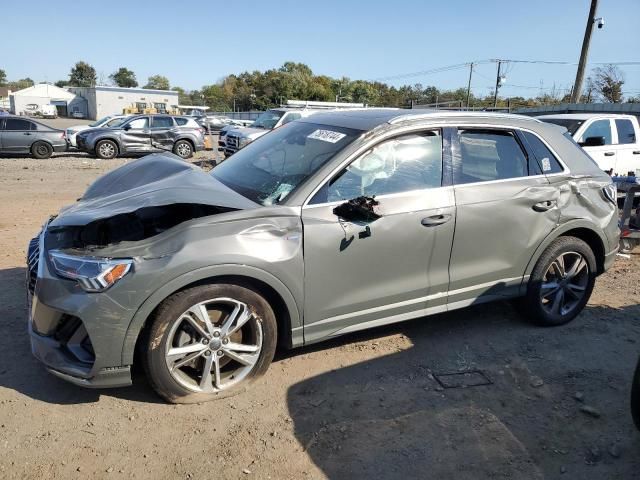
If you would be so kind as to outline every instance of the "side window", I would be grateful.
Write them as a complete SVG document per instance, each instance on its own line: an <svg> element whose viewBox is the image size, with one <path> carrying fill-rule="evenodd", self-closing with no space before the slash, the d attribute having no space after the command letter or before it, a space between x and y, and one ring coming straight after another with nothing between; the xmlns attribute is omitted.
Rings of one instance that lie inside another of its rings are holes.
<svg viewBox="0 0 640 480"><path fill-rule="evenodd" d="M10 118L6 119L5 130L14 131L35 130L35 125L31 122L26 120L20 119Z"/></svg>
<svg viewBox="0 0 640 480"><path fill-rule="evenodd" d="M604 137L605 141L605 145L612 145L612 135L610 121L606 119L595 121L589 125L578 141L578 143L583 142L590 137Z"/></svg>
<svg viewBox="0 0 640 480"><path fill-rule="evenodd" d="M179 126L183 126L187 124L188 120L188 119L180 117L176 118L175 117L176 124Z"/></svg>
<svg viewBox="0 0 640 480"><path fill-rule="evenodd" d="M461 148L461 163L454 171L454 184L462 184L522 177L528 176L527 159L520 145L512 132L501 130L475 129L464 129L458 131Z"/></svg>
<svg viewBox="0 0 640 480"><path fill-rule="evenodd" d="M152 123L151 121L152 128L173 128L173 121L171 117L165 116L155 116L153 117L152 118Z"/></svg>
<svg viewBox="0 0 640 480"><path fill-rule="evenodd" d="M559 173L563 171L563 168L557 159L540 138L535 134L528 132L521 132L535 158L530 160L530 163L537 161L538 171L539 174L541 168L542 173L547 174ZM530 166L530 173L531 171L531 164Z"/></svg>
<svg viewBox="0 0 640 480"><path fill-rule="evenodd" d="M299 119L303 117L302 116L300 113L294 113L296 112L287 114L283 120L282 125L284 125L291 122Z"/></svg>
<svg viewBox="0 0 640 480"><path fill-rule="evenodd" d="M622 119L616 119L615 123L618 135L618 144L631 144L636 143L636 137L634 128L633 124L630 120Z"/></svg>
<svg viewBox="0 0 640 480"><path fill-rule="evenodd" d="M133 129L143 129L148 128L149 120L147 117L143 117L145 118L140 118L132 120L129 124L130 128Z"/></svg>
<svg viewBox="0 0 640 480"><path fill-rule="evenodd" d="M384 141L371 149L355 160L315 196L311 203L331 202L350 199L362 196L372 196L398 193L429 188L440 187L442 180L442 138L439 131L430 131L417 134L410 134Z"/></svg>

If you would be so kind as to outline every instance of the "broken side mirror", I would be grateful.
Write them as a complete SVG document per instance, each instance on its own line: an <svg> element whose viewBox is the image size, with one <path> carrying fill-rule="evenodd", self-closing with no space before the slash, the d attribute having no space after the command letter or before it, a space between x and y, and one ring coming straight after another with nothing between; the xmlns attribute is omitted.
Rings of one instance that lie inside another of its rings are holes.
<svg viewBox="0 0 640 480"><path fill-rule="evenodd" d="M587 137L584 141L579 143L580 146L585 147L592 147L601 146L605 145L605 137L603 136L590 136L592 137Z"/></svg>
<svg viewBox="0 0 640 480"><path fill-rule="evenodd" d="M370 223L380 218L382 216L374 210L379 203L374 197L361 196L347 201L339 205L333 209L333 213L339 217L345 220L356 223Z"/></svg>

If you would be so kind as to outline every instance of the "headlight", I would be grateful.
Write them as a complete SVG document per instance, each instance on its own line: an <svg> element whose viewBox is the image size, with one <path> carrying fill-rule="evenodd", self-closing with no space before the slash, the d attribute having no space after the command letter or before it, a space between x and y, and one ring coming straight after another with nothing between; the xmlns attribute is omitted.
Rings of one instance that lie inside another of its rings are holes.
<svg viewBox="0 0 640 480"><path fill-rule="evenodd" d="M610 184L603 187L602 191L605 198L613 203L617 205L617 189L615 185L614 184Z"/></svg>
<svg viewBox="0 0 640 480"><path fill-rule="evenodd" d="M127 274L131 270L133 259L115 259L92 257L85 257L69 255L54 250L48 254L56 274L62 277L77 281L82 288L88 292L101 292L106 290Z"/></svg>
<svg viewBox="0 0 640 480"><path fill-rule="evenodd" d="M247 137L240 137L238 141L238 144L240 148L244 147L245 146L250 143L251 143L251 139Z"/></svg>

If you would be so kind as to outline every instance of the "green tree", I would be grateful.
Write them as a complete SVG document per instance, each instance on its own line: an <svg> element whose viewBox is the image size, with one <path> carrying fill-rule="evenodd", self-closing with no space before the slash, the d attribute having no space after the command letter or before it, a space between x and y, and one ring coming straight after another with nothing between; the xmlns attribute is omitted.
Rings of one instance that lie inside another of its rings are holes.
<svg viewBox="0 0 640 480"><path fill-rule="evenodd" d="M82 87L86 87L95 86L97 77L96 74L96 70L89 64L83 61L78 61L75 65L71 70L69 77L69 85Z"/></svg>
<svg viewBox="0 0 640 480"><path fill-rule="evenodd" d="M135 73L132 71L124 67L120 67L116 72L112 73L109 77L117 86L121 87L130 88L134 88L138 86Z"/></svg>
<svg viewBox="0 0 640 480"><path fill-rule="evenodd" d="M28 78L20 79L21 80L11 82L7 82L6 85L10 90L15 91L16 91L28 88L34 85L34 81L31 78L27 77Z"/></svg>
<svg viewBox="0 0 640 480"><path fill-rule="evenodd" d="M60 81L56 81L54 85L60 88L62 88L68 86L69 84L68 80L58 80Z"/></svg>
<svg viewBox="0 0 640 480"><path fill-rule="evenodd" d="M0 86L5 86L6 84L7 79L6 77L6 73L4 70L0 69Z"/></svg>
<svg viewBox="0 0 640 480"><path fill-rule="evenodd" d="M160 75L155 75L148 77L148 82L143 88L147 89L170 90L170 83L167 77Z"/></svg>

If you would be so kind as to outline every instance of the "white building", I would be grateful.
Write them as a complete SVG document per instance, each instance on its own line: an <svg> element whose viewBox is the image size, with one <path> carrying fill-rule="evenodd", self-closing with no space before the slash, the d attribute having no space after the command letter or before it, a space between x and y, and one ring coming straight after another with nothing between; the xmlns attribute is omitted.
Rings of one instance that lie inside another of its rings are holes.
<svg viewBox="0 0 640 480"><path fill-rule="evenodd" d="M87 108L85 100L66 90L46 83L41 83L25 89L13 92L9 96L10 112L17 115L24 115L40 110L42 105L55 105L58 112L58 116L67 116L74 110L86 112Z"/></svg>
<svg viewBox="0 0 640 480"><path fill-rule="evenodd" d="M96 86L94 87L68 87L69 92L86 100L87 106L87 117L93 119L101 118L107 115L123 114L125 110L135 113L143 113L143 111L152 109L158 113L163 113L173 110L178 104L179 92L167 90L157 90L137 88L128 88L105 86Z"/></svg>

